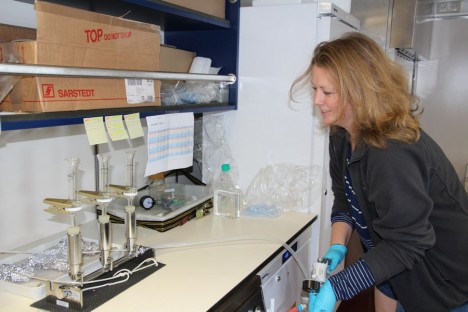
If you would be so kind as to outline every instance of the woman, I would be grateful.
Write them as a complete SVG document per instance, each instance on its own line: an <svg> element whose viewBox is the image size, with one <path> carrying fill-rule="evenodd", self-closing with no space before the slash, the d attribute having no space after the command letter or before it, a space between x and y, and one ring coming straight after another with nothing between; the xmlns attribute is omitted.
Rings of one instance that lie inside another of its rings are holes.
<svg viewBox="0 0 468 312"><path fill-rule="evenodd" d="M337 300L348 300L365 289L375 286L375 299L376 311L468 311L468 198L455 170L438 145L420 128L417 103L410 93L405 72L370 38L360 33L349 33L336 40L319 44L307 71L295 84L305 80L312 82L314 104L320 111L324 125L331 127L329 150L330 156L330 170L334 200L331 218L332 224L331 247L323 257L331 259L330 270L334 270L346 254L346 246L353 230L357 231L365 251L360 260L327 279L308 311L332 311Z"/></svg>

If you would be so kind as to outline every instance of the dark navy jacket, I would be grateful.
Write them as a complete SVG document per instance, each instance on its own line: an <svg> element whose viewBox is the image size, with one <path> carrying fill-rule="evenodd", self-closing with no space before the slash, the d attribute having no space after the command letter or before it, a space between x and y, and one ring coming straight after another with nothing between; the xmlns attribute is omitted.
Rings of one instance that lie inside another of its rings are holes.
<svg viewBox="0 0 468 312"><path fill-rule="evenodd" d="M359 145L353 153L348 168L354 189L375 246L362 257L372 272L377 284L389 280L397 297L407 312L434 311L447 311L468 301L468 196L453 167L441 149L425 132L421 131L421 138L414 145L390 140L387 148L381 149ZM334 197L333 213L348 210L346 196L343 189L343 181L348 145L346 132L342 129L330 136L330 172Z"/></svg>

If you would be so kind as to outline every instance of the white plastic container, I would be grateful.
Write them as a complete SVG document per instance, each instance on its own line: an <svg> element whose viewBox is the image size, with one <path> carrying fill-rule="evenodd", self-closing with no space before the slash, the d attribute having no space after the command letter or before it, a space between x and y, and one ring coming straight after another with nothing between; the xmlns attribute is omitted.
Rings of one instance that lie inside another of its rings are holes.
<svg viewBox="0 0 468 312"><path fill-rule="evenodd" d="M214 207L213 211L214 215L222 216L232 218L240 218L240 192L234 183L230 173L230 164L223 164L221 168L222 172L214 182L213 185L213 201Z"/></svg>

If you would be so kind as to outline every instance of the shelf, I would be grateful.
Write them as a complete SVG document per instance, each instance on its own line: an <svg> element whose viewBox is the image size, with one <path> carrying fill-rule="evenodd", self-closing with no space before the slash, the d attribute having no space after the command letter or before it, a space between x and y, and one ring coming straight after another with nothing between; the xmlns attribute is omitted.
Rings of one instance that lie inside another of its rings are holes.
<svg viewBox="0 0 468 312"><path fill-rule="evenodd" d="M105 78L134 78L159 80L204 81L223 82L229 84L229 98L227 103L192 104L168 106L151 106L59 112L31 113L0 113L0 125L2 131L80 124L83 118L89 117L130 114L139 112L141 118L152 115L156 115L181 112L189 112L200 113L233 110L237 109L237 96L238 83L235 78L238 72L239 28L240 0L225 0L226 15L224 19L209 15L160 0L46 0L49 2L132 20L159 25L164 34L164 43L185 50L195 52L197 56L207 57L213 61L211 66L221 68L219 75L211 75L121 70L88 68L83 68L14 64L0 64L0 75L46 76L82 77ZM34 0L20 0L26 2L34 3Z"/></svg>
<svg viewBox="0 0 468 312"><path fill-rule="evenodd" d="M0 113L0 122L2 131L29 129L79 124L83 124L83 118L90 117L121 115L136 113L140 113L140 118L144 118L148 116L167 114L172 113L193 112L195 114L200 113L235 110L235 107L226 103L214 103L210 104L198 104L167 106L137 107L133 108L125 108L103 109L75 111L59 112L33 113Z"/></svg>
<svg viewBox="0 0 468 312"><path fill-rule="evenodd" d="M139 112L141 118L152 115L182 112L189 112L200 113L214 111L232 110L236 107L225 103L180 105L168 106L134 107L127 107L111 109L103 109L63 112L33 113L8 113L0 115L2 131L76 124L81 123L83 118L107 115L129 114ZM236 75L229 75L225 76L217 75L193 74L158 72L137 71L110 69L67 67L36 65L18 64L0 64L0 74L7 75L18 75L76 77L111 78L133 78L163 80L182 80L205 81L224 82L230 84L235 83L236 79Z"/></svg>

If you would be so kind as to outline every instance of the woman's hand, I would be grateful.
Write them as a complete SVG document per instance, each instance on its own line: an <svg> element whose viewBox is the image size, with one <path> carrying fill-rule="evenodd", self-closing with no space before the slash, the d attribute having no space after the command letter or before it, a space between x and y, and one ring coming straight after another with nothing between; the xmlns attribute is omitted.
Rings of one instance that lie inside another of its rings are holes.
<svg viewBox="0 0 468 312"><path fill-rule="evenodd" d="M309 299L309 312L333 312L337 300L329 280L325 280L327 281L322 285L318 294L311 293Z"/></svg>
<svg viewBox="0 0 468 312"><path fill-rule="evenodd" d="M342 262L346 254L347 250L347 248L343 245L339 244L335 244L331 246L330 247L327 252L324 256L323 258L326 258L330 260L330 262L328 266L327 272L330 273L334 270L335 270L338 265Z"/></svg>

